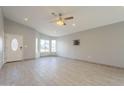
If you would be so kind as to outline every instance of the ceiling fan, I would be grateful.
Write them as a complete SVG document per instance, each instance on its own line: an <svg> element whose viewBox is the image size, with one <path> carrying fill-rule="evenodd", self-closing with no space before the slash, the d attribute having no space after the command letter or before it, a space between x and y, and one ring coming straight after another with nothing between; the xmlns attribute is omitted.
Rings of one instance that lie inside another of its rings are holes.
<svg viewBox="0 0 124 93"><path fill-rule="evenodd" d="M58 17L58 19L51 22L55 22L57 25L61 26L65 26L66 25L65 21L68 20L74 19L74 17L73 16L67 17L64 18L62 14L63 13L59 13L57 14L53 12L51 14L56 17Z"/></svg>

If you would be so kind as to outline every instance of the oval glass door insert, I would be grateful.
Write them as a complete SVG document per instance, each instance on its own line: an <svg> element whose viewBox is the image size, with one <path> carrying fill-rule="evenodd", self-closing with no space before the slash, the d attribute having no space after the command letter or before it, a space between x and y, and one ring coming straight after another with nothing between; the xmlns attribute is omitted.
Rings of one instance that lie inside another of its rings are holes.
<svg viewBox="0 0 124 93"><path fill-rule="evenodd" d="M15 38L13 39L12 39L11 43L11 47L13 51L16 51L18 48L18 42L16 38Z"/></svg>

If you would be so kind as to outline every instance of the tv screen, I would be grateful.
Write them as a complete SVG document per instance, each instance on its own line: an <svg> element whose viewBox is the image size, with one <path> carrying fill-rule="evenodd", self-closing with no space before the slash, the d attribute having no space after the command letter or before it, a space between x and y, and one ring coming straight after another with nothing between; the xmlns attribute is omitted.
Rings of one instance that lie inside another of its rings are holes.
<svg viewBox="0 0 124 93"><path fill-rule="evenodd" d="M80 40L73 40L73 45L80 45Z"/></svg>

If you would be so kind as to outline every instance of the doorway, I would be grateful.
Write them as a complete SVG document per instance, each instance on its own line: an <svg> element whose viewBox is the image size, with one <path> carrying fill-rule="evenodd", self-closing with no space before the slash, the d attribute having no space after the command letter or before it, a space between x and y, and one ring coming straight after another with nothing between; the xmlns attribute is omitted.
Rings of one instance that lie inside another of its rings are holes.
<svg viewBox="0 0 124 93"><path fill-rule="evenodd" d="M5 42L6 40L5 47L6 47L5 52L5 58L6 62L18 61L23 59L23 37L20 35L6 34L5 37Z"/></svg>

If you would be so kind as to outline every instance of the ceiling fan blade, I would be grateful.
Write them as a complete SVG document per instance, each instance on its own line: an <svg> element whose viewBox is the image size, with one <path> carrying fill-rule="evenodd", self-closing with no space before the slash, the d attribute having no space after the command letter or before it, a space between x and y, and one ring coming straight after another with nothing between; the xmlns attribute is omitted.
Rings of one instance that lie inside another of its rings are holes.
<svg viewBox="0 0 124 93"><path fill-rule="evenodd" d="M55 20L51 21L49 22L52 23L56 22L56 20Z"/></svg>
<svg viewBox="0 0 124 93"><path fill-rule="evenodd" d="M70 20L75 18L72 16L71 17L67 17L63 19L65 20Z"/></svg>
<svg viewBox="0 0 124 93"><path fill-rule="evenodd" d="M56 17L57 16L59 16L54 12L51 13L51 14Z"/></svg>
<svg viewBox="0 0 124 93"><path fill-rule="evenodd" d="M64 23L64 27L66 24L67 23Z"/></svg>
<svg viewBox="0 0 124 93"><path fill-rule="evenodd" d="M57 20L51 20L50 23L53 23L59 21L59 19Z"/></svg>
<svg viewBox="0 0 124 93"><path fill-rule="evenodd" d="M62 16L62 13L59 13L58 16Z"/></svg>

